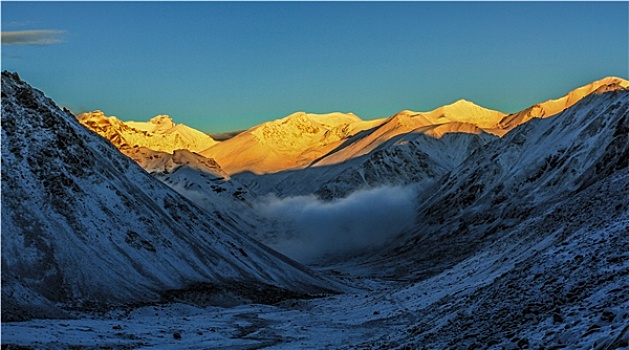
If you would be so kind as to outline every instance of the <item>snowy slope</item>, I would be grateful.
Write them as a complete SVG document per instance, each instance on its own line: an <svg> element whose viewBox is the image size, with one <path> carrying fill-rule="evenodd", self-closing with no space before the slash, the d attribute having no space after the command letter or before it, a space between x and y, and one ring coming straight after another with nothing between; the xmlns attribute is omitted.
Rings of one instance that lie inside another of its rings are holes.
<svg viewBox="0 0 629 350"><path fill-rule="evenodd" d="M154 301L164 297L164 291L185 288L195 283L207 283L220 290L222 286L237 286L246 283L263 288L269 285L299 293L319 293L329 286L306 269L236 231L229 222L210 215L152 177L105 140L81 126L69 112L58 108L50 99L20 80L17 74L3 72L2 81L2 320L56 315L49 306L53 303L59 306L97 306Z"/></svg>
<svg viewBox="0 0 629 350"><path fill-rule="evenodd" d="M415 184L418 191L430 185L446 173L453 170L473 152L495 138L488 134L460 133L449 133L440 138L435 138L422 133L401 135L390 140L365 156L354 159L341 165L333 165L329 168L337 167L344 169L334 176L329 178L324 177L322 183L315 193L324 198L333 198L345 196L358 189L366 187L391 186ZM322 167L313 167L317 169Z"/></svg>
<svg viewBox="0 0 629 350"><path fill-rule="evenodd" d="M396 136L368 154L340 163L324 166L312 166L304 169L264 175L238 174L233 177L252 191L260 195L271 193L280 197L314 194L325 200L344 197L357 190L382 186L394 186L414 184L418 190L428 187L448 172L453 170L475 150L496 138L488 134L450 133L441 138L436 138L423 134L411 134Z"/></svg>
<svg viewBox="0 0 629 350"><path fill-rule="evenodd" d="M474 255L442 273L406 289L395 296L400 299L413 300L405 306L416 311L414 315L418 321L406 327L398 339L386 341L388 347L397 348L422 344L435 348L456 348L485 347L515 349L527 348L606 349L625 349L629 343L629 295L625 292L629 282L629 205L629 172L623 167L604 177L584 190L564 195L561 202L547 206L543 213L500 230L485 248L477 250ZM442 296L428 304L423 295L429 287Z"/></svg>
<svg viewBox="0 0 629 350"><path fill-rule="evenodd" d="M133 160L145 170L150 173L168 173L174 171L178 168L184 166L210 174L217 178L228 180L229 176L213 159L204 157L196 153L183 149L175 150L171 153L156 151L143 147L135 147L128 149L124 149L120 151Z"/></svg>
<svg viewBox="0 0 629 350"><path fill-rule="evenodd" d="M386 142L401 134L420 133L429 135L438 138L448 133L472 133L477 134L484 132L502 137L517 126L525 123L532 119L552 116L571 106L587 95L598 90L617 85L623 87L629 86L629 82L623 79L612 77L608 77L571 91L566 95L557 99L537 104L522 111L508 115L504 113L484 108L463 99L427 112L418 112L407 110L402 111L384 121L376 128L348 140L343 145L315 162L314 165L327 165L339 163L371 152Z"/></svg>
<svg viewBox="0 0 629 350"><path fill-rule="evenodd" d="M156 172L151 175L170 187L213 216L227 223L236 230L255 237L255 232L260 230L268 224L254 212L253 206L258 200L257 195L238 181L232 178L217 177L203 169L199 169L188 166L181 166L170 172Z"/></svg>
<svg viewBox="0 0 629 350"><path fill-rule="evenodd" d="M432 111L422 113L426 118L430 120L433 125L439 124L456 123L464 123L473 124L480 128L491 128L495 127L505 114L501 112L484 108L464 99L460 99L453 103L436 109Z"/></svg>

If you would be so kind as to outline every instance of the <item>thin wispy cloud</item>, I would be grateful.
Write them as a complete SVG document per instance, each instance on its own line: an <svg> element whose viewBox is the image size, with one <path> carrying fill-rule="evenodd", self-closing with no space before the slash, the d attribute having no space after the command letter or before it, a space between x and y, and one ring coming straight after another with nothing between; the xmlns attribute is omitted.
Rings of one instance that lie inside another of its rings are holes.
<svg viewBox="0 0 629 350"><path fill-rule="evenodd" d="M3 31L1 34L1 43L9 45L44 45L62 43L61 36L64 32L60 30L27 30L23 31Z"/></svg>
<svg viewBox="0 0 629 350"><path fill-rule="evenodd" d="M4 27L10 27L33 26L37 25L37 22L33 21L11 21L9 22L3 22L2 25Z"/></svg>

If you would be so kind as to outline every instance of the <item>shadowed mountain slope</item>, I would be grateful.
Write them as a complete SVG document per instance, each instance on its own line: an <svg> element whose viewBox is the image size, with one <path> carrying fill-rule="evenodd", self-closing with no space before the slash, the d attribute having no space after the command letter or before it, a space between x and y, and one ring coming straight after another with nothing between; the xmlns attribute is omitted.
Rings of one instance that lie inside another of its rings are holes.
<svg viewBox="0 0 629 350"><path fill-rule="evenodd" d="M73 115L59 108L39 91L32 88L15 74L2 72L2 319L6 320L60 315L54 305L62 307L86 305L101 306L162 300L166 291L182 289L200 283L212 285L216 290L244 284L287 291L303 295L321 293L331 286L305 268L236 231L231 224L202 210L148 174L104 139L81 126ZM238 298L232 297L226 302L238 302Z"/></svg>
<svg viewBox="0 0 629 350"><path fill-rule="evenodd" d="M627 172L629 165L629 90L618 87L613 91L591 94L563 112L551 118L531 120L505 136L472 153L461 165L419 195L420 205L416 228L399 238L397 248L386 254L391 260L390 269L377 268L385 275L413 278L428 275L443 268L440 262L462 259L502 235L513 231L542 233L538 227L547 215L553 215L567 208L581 191L613 174ZM419 247L433 247L429 250L423 250Z"/></svg>

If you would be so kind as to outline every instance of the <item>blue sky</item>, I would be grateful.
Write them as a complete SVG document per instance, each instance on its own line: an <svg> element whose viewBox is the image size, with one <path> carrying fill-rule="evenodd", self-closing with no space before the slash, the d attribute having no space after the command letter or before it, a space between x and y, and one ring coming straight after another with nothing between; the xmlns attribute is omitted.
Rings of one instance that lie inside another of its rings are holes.
<svg viewBox="0 0 629 350"><path fill-rule="evenodd" d="M22 78L74 112L100 109L123 120L147 120L157 114L169 114L176 121L210 133L246 128L299 111L318 113L335 111L352 112L365 119L389 116L403 109L425 111L464 98L491 109L514 112L544 100L560 96L574 88L609 75L629 78L629 2L618 2L210 2L2 2L2 70L18 71Z"/></svg>

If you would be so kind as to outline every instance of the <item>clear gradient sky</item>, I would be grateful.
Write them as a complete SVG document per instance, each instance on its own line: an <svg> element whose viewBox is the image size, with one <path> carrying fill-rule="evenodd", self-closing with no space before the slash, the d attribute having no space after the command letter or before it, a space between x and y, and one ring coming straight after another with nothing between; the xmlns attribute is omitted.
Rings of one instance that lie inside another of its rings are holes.
<svg viewBox="0 0 629 350"><path fill-rule="evenodd" d="M488 108L512 113L609 75L629 78L629 2L612 2L254 2L2 2L2 70L18 71L22 78L74 112L100 109L123 120L147 120L157 114L169 114L176 121L209 133L243 129L299 111L322 113L334 111L353 112L364 119L389 116L403 109L425 111L464 98Z"/></svg>

